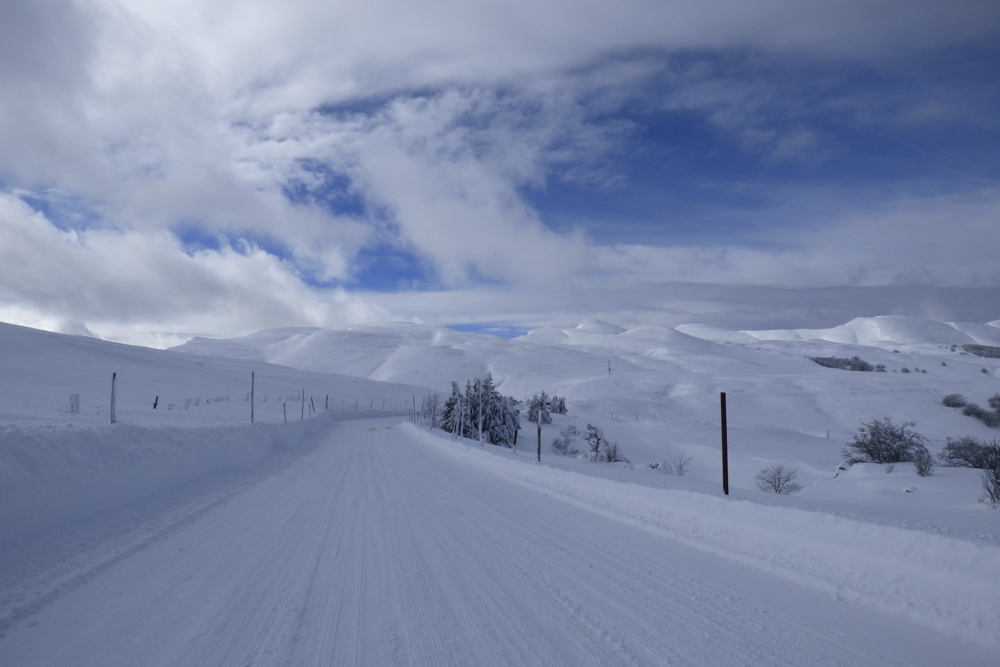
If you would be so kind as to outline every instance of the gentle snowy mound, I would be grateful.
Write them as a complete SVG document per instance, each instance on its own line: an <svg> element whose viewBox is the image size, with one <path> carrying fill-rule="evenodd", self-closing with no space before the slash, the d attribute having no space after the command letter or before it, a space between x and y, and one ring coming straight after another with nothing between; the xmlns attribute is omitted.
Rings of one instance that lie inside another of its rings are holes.
<svg viewBox="0 0 1000 667"><path fill-rule="evenodd" d="M1000 327L989 324L957 323L942 323L916 317L898 316L879 316L875 317L857 318L846 324L828 329L815 329L748 331L742 332L759 340L784 340L793 341L818 340L848 344L872 346L901 345L958 345L969 343L1000 345Z"/></svg>

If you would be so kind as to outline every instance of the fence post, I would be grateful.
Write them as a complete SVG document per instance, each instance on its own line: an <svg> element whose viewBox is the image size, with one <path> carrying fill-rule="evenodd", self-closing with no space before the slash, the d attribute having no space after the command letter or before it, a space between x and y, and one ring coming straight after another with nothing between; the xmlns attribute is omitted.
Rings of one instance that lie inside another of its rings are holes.
<svg viewBox="0 0 1000 667"><path fill-rule="evenodd" d="M251 424L255 423L254 422L254 402L255 380L255 372L252 371L251 388L250 396L251 410Z"/></svg>
<svg viewBox="0 0 1000 667"><path fill-rule="evenodd" d="M725 495L729 495L728 462L727 424L727 419L726 396L725 392L720 392L721 421L722 455L722 474L723 488Z"/></svg>
<svg viewBox="0 0 1000 667"><path fill-rule="evenodd" d="M541 408L538 412L537 435L537 461L540 462L541 444Z"/></svg>
<svg viewBox="0 0 1000 667"><path fill-rule="evenodd" d="M112 424L116 423L116 372L113 372L112 377L111 395L110 416L110 423Z"/></svg>
<svg viewBox="0 0 1000 667"><path fill-rule="evenodd" d="M301 410L300 421L304 421L304 408L305 404L304 397L304 387L301 391L300 400L300 408Z"/></svg>

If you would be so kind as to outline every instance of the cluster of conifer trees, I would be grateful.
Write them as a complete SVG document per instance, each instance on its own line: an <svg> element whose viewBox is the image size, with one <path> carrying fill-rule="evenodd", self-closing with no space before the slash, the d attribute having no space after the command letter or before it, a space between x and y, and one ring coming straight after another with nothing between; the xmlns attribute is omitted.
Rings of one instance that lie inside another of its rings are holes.
<svg viewBox="0 0 1000 667"><path fill-rule="evenodd" d="M517 401L511 397L503 396L496 390L491 372L486 377L467 380L464 392L461 391L457 382L452 382L452 394L445 400L441 415L441 428L446 431L483 442L509 447L513 447L515 435L520 428L520 409Z"/></svg>

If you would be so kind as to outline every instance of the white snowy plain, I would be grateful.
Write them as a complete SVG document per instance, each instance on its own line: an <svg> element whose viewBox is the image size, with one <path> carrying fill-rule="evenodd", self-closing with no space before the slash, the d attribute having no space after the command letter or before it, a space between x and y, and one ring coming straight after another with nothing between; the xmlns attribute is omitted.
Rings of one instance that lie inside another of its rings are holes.
<svg viewBox="0 0 1000 667"><path fill-rule="evenodd" d="M402 323L342 330L277 330L234 341L194 341L181 348L204 356L142 349L0 325L0 646L1 665L310 665L314 664L763 665L1000 665L1000 512L979 504L979 471L938 467L930 477L917 477L908 463L891 470L864 463L839 472L840 450L862 419L915 420L935 453L946 436L994 437L996 431L939 404L944 393L962 393L982 404L996 389L1000 360L964 355L950 344L991 343L997 324L957 326L903 318L873 318L824 332L722 332L704 327L623 329L593 321L569 330L540 330L512 341ZM543 389L566 396L571 412L546 428L541 464L536 463L533 425L522 433L518 452L461 439L406 421L406 404L491 369L503 392L520 397ZM604 464L551 454L547 444L559 429L593 422L618 440L633 464ZM756 491L753 474L772 461L796 466L804 489L791 497ZM719 491L718 390L730 395L731 497ZM888 364L890 373L862 373L823 368L804 357L835 355ZM665 474L644 464L671 461L682 451L693 457L688 475ZM105 425L111 371L119 372L119 424ZM255 425L247 425L250 370L258 377ZM84 409L71 415L68 394L81 393ZM304 391L317 413L293 400Z"/></svg>

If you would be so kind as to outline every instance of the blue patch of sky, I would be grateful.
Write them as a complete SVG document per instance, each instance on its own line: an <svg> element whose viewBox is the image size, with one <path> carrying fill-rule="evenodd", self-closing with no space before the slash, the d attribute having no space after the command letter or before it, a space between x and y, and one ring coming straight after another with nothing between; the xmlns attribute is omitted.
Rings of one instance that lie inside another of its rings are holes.
<svg viewBox="0 0 1000 667"><path fill-rule="evenodd" d="M444 326L455 331L466 333L487 334L509 339L516 338L527 334L529 330L527 329L500 322L485 322L483 323L459 324L449 324Z"/></svg>
<svg viewBox="0 0 1000 667"><path fill-rule="evenodd" d="M415 254L400 248L384 244L364 248L357 253L352 264L354 270L350 286L368 291L379 292L390 292L428 289L434 285L434 274L429 265Z"/></svg>
<svg viewBox="0 0 1000 667"><path fill-rule="evenodd" d="M95 209L89 206L81 197L48 191L41 192L18 192L19 198L33 210L41 214L57 228L63 231L76 230L84 230L100 226L102 222L102 217Z"/></svg>
<svg viewBox="0 0 1000 667"><path fill-rule="evenodd" d="M245 230L239 232L211 230L209 226L197 221L186 221L172 226L171 232L180 243L184 252L189 255L205 251L218 251L228 248L245 255L253 249L259 249L277 258L294 264L295 258L288 246L273 236Z"/></svg>
<svg viewBox="0 0 1000 667"><path fill-rule="evenodd" d="M366 215L368 211L365 201L352 187L350 178L346 175L335 171L328 165L318 160L310 159L299 160L299 167L305 173L304 177L290 180L282 188L283 195L294 204L315 204L334 215L357 217Z"/></svg>
<svg viewBox="0 0 1000 667"><path fill-rule="evenodd" d="M634 99L592 118L592 122L626 121L633 126L630 149L613 158L612 166L623 179L616 187L601 189L565 178L558 168L544 188L530 188L521 193L555 229L583 228L599 242L699 243L755 241L762 229L783 223L775 213L788 208L789 192L801 193L801 206L850 193L872 201L888 193L934 194L981 188L1000 179L1000 123L987 121L1000 95L1000 85L983 62L999 63L996 47L987 53L956 51L880 68L758 57L746 54L688 54L666 57L661 72L650 79ZM680 107L663 103L684 86L715 85L720 96L710 103ZM926 104L931 110L938 103L969 108L969 114L907 121L907 114ZM787 154L777 150L781 137L792 131L806 131L816 139ZM798 224L798 216L790 216L784 224ZM716 122L718 113L726 114L727 123Z"/></svg>

